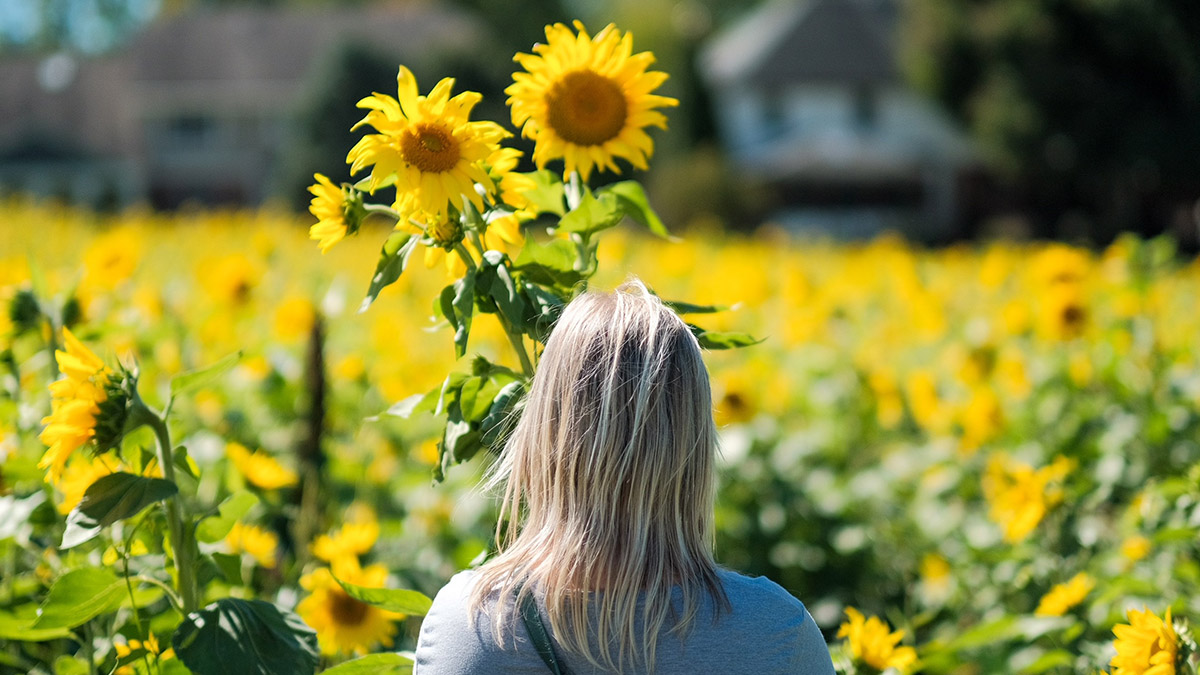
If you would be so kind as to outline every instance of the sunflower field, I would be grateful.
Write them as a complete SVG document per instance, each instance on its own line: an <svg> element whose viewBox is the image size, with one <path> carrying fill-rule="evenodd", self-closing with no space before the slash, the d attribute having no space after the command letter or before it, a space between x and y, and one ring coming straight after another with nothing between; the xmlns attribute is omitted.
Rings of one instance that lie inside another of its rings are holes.
<svg viewBox="0 0 1200 675"><path fill-rule="evenodd" d="M271 210L96 213L16 198L0 207L0 673L408 673L421 616L445 580L489 555L497 506L477 485L497 452L559 308L585 285L609 289L634 274L682 314L707 349L722 444L716 539L718 561L734 570L772 578L801 599L822 627L841 673L1196 673L1199 656L1190 622L1200 617L1200 261L1180 254L1169 239L1122 238L1101 251L1053 243L999 242L926 250L890 236L858 245L797 239L766 226L750 237L694 228L680 239L668 234L636 180L589 188L595 173L645 166L654 148L644 128L663 125L674 100L652 94L665 78L622 32L555 26L521 65L508 92L515 127L536 143L534 172L522 172L503 125L468 119L478 96L443 80L426 95L402 67L396 95L367 95L361 137L348 151L352 183L316 176L311 217Z"/></svg>

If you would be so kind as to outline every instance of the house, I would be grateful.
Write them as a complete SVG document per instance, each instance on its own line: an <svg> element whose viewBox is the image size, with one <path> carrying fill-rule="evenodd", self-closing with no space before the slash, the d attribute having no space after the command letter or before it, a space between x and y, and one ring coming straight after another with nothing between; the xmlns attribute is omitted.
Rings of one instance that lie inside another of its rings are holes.
<svg viewBox="0 0 1200 675"><path fill-rule="evenodd" d="M43 57L0 60L0 191L25 191L91 205L121 205L144 200L158 206L174 206L188 200L257 205L267 196L268 182L289 134L288 126L299 102L312 86L315 72L331 50L348 43L371 46L402 59L418 60L430 53L466 52L485 35L477 20L461 13L427 3L405 3L373 7L272 9L244 6L202 7L156 21L118 53L86 61L61 53ZM347 149L353 140L347 130Z"/></svg>
<svg viewBox="0 0 1200 675"><path fill-rule="evenodd" d="M781 206L774 219L798 229L822 231L845 237L865 237L890 228L917 239L942 239L953 233L959 219L959 185L963 174L977 164L969 142L942 111L909 89L899 77L893 38L897 7L890 0L771 0L711 40L701 52L699 68L711 92L720 141L739 173L769 188Z"/></svg>

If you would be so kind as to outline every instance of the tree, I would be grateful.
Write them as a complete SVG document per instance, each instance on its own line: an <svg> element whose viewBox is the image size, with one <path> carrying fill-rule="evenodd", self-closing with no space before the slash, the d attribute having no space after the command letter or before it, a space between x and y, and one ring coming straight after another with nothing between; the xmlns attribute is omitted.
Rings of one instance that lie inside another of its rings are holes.
<svg viewBox="0 0 1200 675"><path fill-rule="evenodd" d="M1091 236L1102 241L1123 229L1160 233L1200 195L1200 39L1200 6L1192 0L911 0L905 5L900 48L906 73L912 83L942 103L968 127L988 163L1011 190L1017 205L1032 214L1039 234L1063 234L1066 222L1083 223Z"/></svg>

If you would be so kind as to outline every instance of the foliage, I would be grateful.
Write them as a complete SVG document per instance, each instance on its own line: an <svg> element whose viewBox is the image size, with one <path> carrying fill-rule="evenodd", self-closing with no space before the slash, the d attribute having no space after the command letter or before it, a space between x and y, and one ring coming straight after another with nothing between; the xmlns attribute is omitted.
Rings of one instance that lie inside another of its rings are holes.
<svg viewBox="0 0 1200 675"><path fill-rule="evenodd" d="M1044 221L1074 212L1096 224L1090 232L1105 240L1124 228L1158 233L1171 226L1170 213L1144 205L1181 205L1197 187L1187 175L1200 148L1200 132L1194 122L1200 111L1200 93L1195 75L1200 68L1200 50L1194 37L1200 30L1200 19L1189 0L1050 1L1034 3L1006 0L965 3L952 0L920 0L903 5L905 14L900 33L909 78L966 123L992 167L1012 179Z"/></svg>
<svg viewBox="0 0 1200 675"><path fill-rule="evenodd" d="M699 298L736 311L707 314L679 305L695 323L717 332L738 328L767 339L751 349L709 354L724 455L718 515L718 560L740 571L768 575L802 598L840 655L839 626L849 605L905 633L900 646L916 646L921 672L947 672L974 662L986 672L1086 672L1111 660L1114 625L1127 623L1126 608L1196 619L1196 512L1200 381L1195 307L1200 265L1176 258L1169 241L1126 238L1099 254L1057 245L1002 244L927 252L888 238L862 246L790 242L773 234L668 241L615 228L598 249L597 285L617 284L633 269L667 298ZM296 219L282 214L210 213L171 218L136 212L113 217L91 230L91 214L9 202L3 272L6 303L36 288L48 313L78 294L80 337L110 364L114 354L138 354L140 391L156 408L164 403L173 377L242 349L245 353L225 374L181 393L172 407L171 435L189 459L176 463L176 482L197 517L206 602L230 593L277 603L306 593L298 579L321 563L303 543L290 543L296 488L262 489L249 482L222 448L233 440L298 470L309 330L319 311L328 327L323 344L328 381L323 505L312 531L341 530L337 545L390 565L386 587L433 594L444 580L486 550L491 533L490 509L473 488L480 459L447 473L443 485L429 487L442 429L432 411L448 369L482 379L474 355L500 364L513 347L493 314L475 317L468 354L456 360L450 323L423 319L448 279L441 270L410 270L361 314L356 300L368 284L360 264L375 257L379 242L362 236L341 242L325 256L295 234ZM3 330L18 377L6 377L0 402L6 491L0 498L0 545L10 566L0 582L0 638L18 673L46 663L43 650L84 658L83 627L33 627L35 612L62 576L115 558L118 580L128 551L140 620L165 646L178 615L157 583L172 583L163 566L163 510L154 505L71 550L57 550L68 516L57 509L67 491L42 482L37 418L48 410L46 342L36 325ZM1020 542L1007 542L981 484L998 452L1038 470L1061 454L1075 462L1032 530ZM222 536L237 521L279 534L271 569L226 546ZM1061 284L1075 285L1087 318L1078 336L1063 339L1052 323ZM1083 571L1096 584L1061 616L1036 616L1043 596ZM97 614L90 629L123 640L142 640L124 588L116 614ZM126 473L143 475L138 461L154 439L142 431L125 440ZM405 619L395 645L412 649L418 619ZM130 258L124 267L101 255L116 243ZM68 462L63 484L87 461L77 455ZM352 541L345 525L376 531ZM115 652L98 649L96 658L113 665ZM18 404L39 412L18 416Z"/></svg>

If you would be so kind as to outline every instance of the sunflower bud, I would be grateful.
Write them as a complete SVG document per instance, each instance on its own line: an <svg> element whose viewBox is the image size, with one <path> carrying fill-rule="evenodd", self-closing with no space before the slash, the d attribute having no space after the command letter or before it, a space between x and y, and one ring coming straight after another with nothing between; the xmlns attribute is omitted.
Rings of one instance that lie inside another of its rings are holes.
<svg viewBox="0 0 1200 675"><path fill-rule="evenodd" d="M341 188L343 193L342 210L347 235L355 234L360 229L368 214L364 202L364 192L357 189L350 183L342 183Z"/></svg>
<svg viewBox="0 0 1200 675"><path fill-rule="evenodd" d="M96 415L92 449L93 455L98 455L113 449L119 450L121 442L125 434L131 431L129 409L134 398L133 393L136 389L138 374L119 365L117 370L108 377L102 386L106 397L97 403L99 411Z"/></svg>
<svg viewBox="0 0 1200 675"><path fill-rule="evenodd" d="M441 248L449 251L464 240L464 230L457 213L452 213L450 217L437 215L430 217L425 224L425 232L428 239L427 245Z"/></svg>

